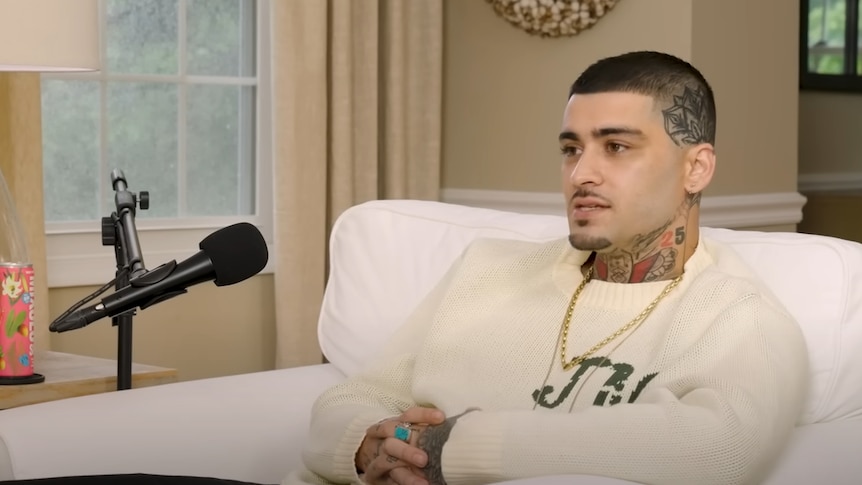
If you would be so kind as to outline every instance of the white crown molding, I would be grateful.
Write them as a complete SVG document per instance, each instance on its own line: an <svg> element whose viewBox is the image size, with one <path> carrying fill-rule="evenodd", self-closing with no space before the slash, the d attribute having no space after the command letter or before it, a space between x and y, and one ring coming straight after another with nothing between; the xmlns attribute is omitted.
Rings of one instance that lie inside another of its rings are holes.
<svg viewBox="0 0 862 485"><path fill-rule="evenodd" d="M862 191L862 172L827 172L821 173L800 174L798 178L798 183L799 191L803 193L828 192Z"/></svg>
<svg viewBox="0 0 862 485"><path fill-rule="evenodd" d="M797 192L781 192L738 195L703 197L701 204L701 225L708 227L721 227L735 229L780 225L797 224L802 221L802 209L808 199Z"/></svg>
<svg viewBox="0 0 862 485"><path fill-rule="evenodd" d="M737 229L778 225L797 224L802 220L802 209L807 199L797 192L754 194L704 197L701 204L701 226ZM561 194L554 192L527 192L463 189L442 189L441 194L442 202L506 211L535 214L563 215L563 200Z"/></svg>

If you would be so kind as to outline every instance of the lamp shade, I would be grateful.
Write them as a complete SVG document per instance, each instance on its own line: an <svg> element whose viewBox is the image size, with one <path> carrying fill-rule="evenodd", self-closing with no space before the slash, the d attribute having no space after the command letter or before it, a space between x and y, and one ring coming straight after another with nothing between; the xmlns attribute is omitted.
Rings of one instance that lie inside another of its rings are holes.
<svg viewBox="0 0 862 485"><path fill-rule="evenodd" d="M97 0L0 0L0 71L82 71L99 69L99 37Z"/></svg>

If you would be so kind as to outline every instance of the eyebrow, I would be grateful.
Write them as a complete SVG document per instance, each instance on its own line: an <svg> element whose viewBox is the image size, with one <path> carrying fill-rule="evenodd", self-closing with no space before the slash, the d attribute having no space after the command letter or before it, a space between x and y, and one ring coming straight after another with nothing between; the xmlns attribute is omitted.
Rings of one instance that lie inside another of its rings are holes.
<svg viewBox="0 0 862 485"><path fill-rule="evenodd" d="M629 127L606 127L604 128L598 128L591 131L592 138L601 138L614 135L627 135L642 138L645 136L641 130ZM576 141L580 141L581 139L579 135L572 131L562 131L559 136L559 141L567 140Z"/></svg>

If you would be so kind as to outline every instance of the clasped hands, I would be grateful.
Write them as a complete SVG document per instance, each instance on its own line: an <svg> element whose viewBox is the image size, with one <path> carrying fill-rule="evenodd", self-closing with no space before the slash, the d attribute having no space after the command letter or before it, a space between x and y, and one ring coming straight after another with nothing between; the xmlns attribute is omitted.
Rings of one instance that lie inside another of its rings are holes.
<svg viewBox="0 0 862 485"><path fill-rule="evenodd" d="M381 421L367 429L365 437L355 457L355 463L358 470L364 473L363 481L370 485L395 483L401 485L431 485L422 469L427 464L428 456L417 444L422 433L430 426L442 424L445 420L444 412L436 409L420 407L412 407L399 416ZM405 423L410 423L409 441L403 441L395 437L396 427Z"/></svg>

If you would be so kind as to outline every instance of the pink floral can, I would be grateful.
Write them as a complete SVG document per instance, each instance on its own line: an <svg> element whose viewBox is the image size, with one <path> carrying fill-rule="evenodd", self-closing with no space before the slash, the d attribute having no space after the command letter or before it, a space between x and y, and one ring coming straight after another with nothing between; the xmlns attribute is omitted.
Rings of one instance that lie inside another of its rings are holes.
<svg viewBox="0 0 862 485"><path fill-rule="evenodd" d="M33 365L34 361L33 357L34 337L33 332L34 310L34 272L31 264L18 264L0 263L0 284L3 288L0 292L0 323L2 327L0 334L0 378L33 376L34 370Z"/></svg>

